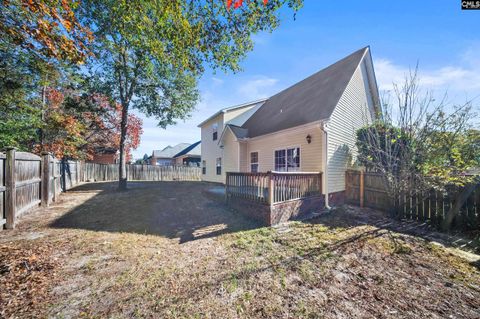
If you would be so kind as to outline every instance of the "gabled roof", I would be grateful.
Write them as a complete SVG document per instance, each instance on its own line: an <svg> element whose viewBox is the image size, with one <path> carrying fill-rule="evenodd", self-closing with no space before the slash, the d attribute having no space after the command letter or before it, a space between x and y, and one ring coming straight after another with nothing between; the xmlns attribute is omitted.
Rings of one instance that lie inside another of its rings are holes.
<svg viewBox="0 0 480 319"><path fill-rule="evenodd" d="M183 150L173 156L175 158L184 155L201 155L201 149L200 145L201 141L199 141L197 142L192 144Z"/></svg>
<svg viewBox="0 0 480 319"><path fill-rule="evenodd" d="M286 129L329 118L334 110L354 73L365 54L366 54L370 48L366 47L357 51L322 70L284 90L268 99L242 126L242 128L248 130L248 137L254 137Z"/></svg>
<svg viewBox="0 0 480 319"><path fill-rule="evenodd" d="M173 158L175 154L179 153L180 152L191 145L192 144L186 143L181 143L172 147L170 145L161 150L154 150L152 156L158 158Z"/></svg>
<svg viewBox="0 0 480 319"><path fill-rule="evenodd" d="M248 131L247 129L234 125L230 124L228 125L232 132L236 137L236 138L240 139L245 138L248 136Z"/></svg>
<svg viewBox="0 0 480 319"><path fill-rule="evenodd" d="M225 135L227 130L230 130L234 136L238 139L243 139L248 137L248 130L236 125L231 124L227 124L223 130L218 141L218 144L221 144Z"/></svg>
<svg viewBox="0 0 480 319"><path fill-rule="evenodd" d="M207 122L216 117L220 114L225 113L242 108L250 106L254 104L257 104L266 100L267 99L261 99L257 100L241 104L225 108L222 109L217 112L199 124L197 127L201 127L203 125Z"/></svg>

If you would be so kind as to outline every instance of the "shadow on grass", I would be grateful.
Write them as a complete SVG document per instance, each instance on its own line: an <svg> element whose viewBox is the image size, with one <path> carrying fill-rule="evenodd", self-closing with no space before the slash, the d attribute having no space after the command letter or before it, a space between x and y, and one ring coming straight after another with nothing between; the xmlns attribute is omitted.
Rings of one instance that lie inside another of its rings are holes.
<svg viewBox="0 0 480 319"><path fill-rule="evenodd" d="M212 184L202 182L128 182L129 191L120 192L116 190L117 182L91 183L81 185L69 191L69 193L96 193L95 195L56 220L50 226L56 228L66 228L113 232L123 232L163 236L169 238L178 238L181 243L197 239L213 237L227 233L257 228L262 226L257 223L231 211L220 201L209 199L204 193Z"/></svg>
<svg viewBox="0 0 480 319"><path fill-rule="evenodd" d="M451 247L458 248L478 254L480 250L478 239L459 232L444 233L439 231L433 226L427 222L422 222L411 220L401 220L390 217L385 213L374 209L354 207L346 205L310 221L308 223L319 224L323 224L328 227L333 228L344 228L348 229L364 225L376 227L378 229L417 237L429 242L437 242L447 247Z"/></svg>

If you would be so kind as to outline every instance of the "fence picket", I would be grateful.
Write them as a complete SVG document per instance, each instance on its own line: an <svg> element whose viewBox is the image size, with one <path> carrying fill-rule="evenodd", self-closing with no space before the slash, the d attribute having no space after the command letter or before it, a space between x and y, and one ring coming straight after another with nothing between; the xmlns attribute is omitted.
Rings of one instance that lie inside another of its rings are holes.
<svg viewBox="0 0 480 319"><path fill-rule="evenodd" d="M424 194L413 194L415 195L402 194L394 201L398 202L398 217L419 221L428 221L433 225L440 226L450 208L452 207L454 199L453 196L459 189L450 188L446 194L432 189ZM369 172L365 172L364 183L364 197L363 199L365 206L388 211L394 206L385 190L384 182L381 174ZM463 228L473 228L477 229L480 225L480 184L479 184L462 207L455 221L456 227ZM358 180L360 176L360 171L348 170L345 175L345 194L347 202L358 206L362 201L361 195L362 191L361 186Z"/></svg>

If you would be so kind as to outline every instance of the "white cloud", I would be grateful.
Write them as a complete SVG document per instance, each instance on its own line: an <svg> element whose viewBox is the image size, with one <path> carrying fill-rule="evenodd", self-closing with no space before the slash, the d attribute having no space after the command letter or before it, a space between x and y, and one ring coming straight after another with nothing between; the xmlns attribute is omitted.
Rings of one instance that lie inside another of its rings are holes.
<svg viewBox="0 0 480 319"><path fill-rule="evenodd" d="M435 69L423 69L421 64L419 64L418 77L419 75L419 82L422 88L428 90L441 94L448 92L449 97L454 99L461 98L474 98L479 95L480 85L480 63L466 57L468 55L463 55L458 64L451 64ZM380 90L387 91L393 89L393 83L400 84L404 81L405 77L409 72L414 70L415 66L405 66L397 64L388 59L381 58L374 60L377 79Z"/></svg>
<svg viewBox="0 0 480 319"><path fill-rule="evenodd" d="M272 95L275 91L276 85L279 81L277 79L264 76L260 76L250 80L249 80L240 85L237 90L239 94L245 98L245 102L252 100L268 97Z"/></svg>
<svg viewBox="0 0 480 319"><path fill-rule="evenodd" d="M216 77L212 77L212 80L211 78L213 86L216 87L223 85L224 81L225 80Z"/></svg>

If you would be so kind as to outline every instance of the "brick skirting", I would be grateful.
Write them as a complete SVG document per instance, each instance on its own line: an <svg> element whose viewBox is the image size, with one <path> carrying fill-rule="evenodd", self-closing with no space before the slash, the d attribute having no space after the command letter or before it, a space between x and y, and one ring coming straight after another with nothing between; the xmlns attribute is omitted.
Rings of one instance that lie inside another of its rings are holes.
<svg viewBox="0 0 480 319"><path fill-rule="evenodd" d="M230 197L226 200L229 207L242 214L259 221L266 225L273 225L284 222L288 220L298 218L310 213L319 211L324 208L324 195L320 196L317 196L277 203L271 206L267 204L264 204L246 199L234 197Z"/></svg>

